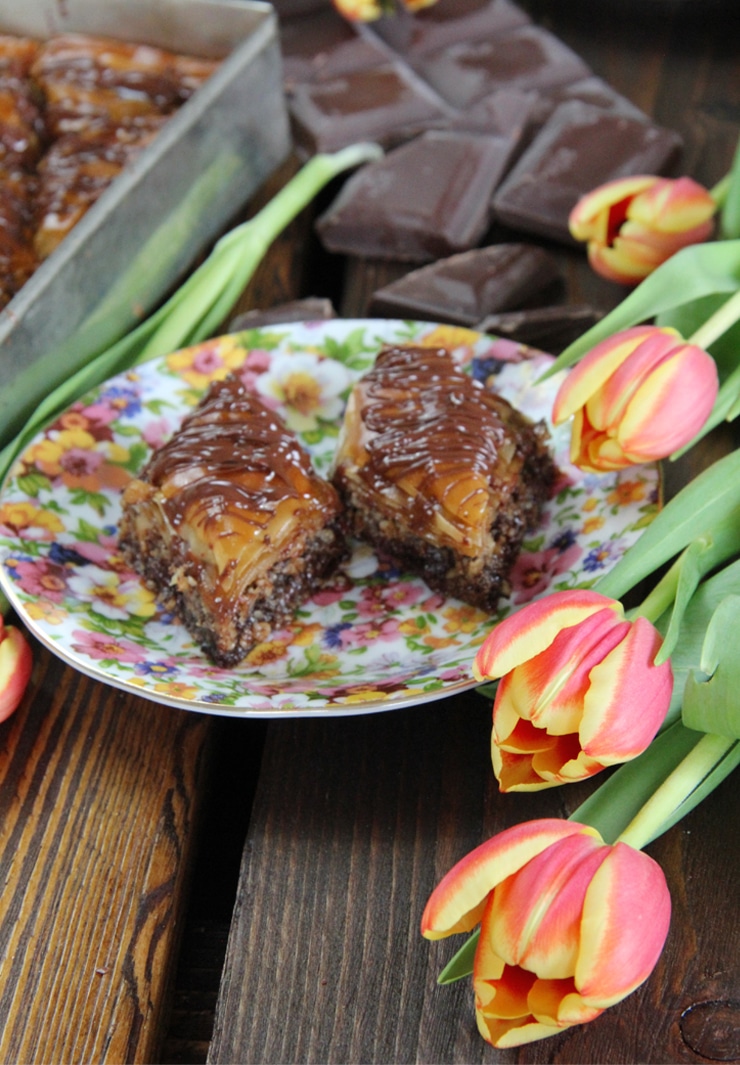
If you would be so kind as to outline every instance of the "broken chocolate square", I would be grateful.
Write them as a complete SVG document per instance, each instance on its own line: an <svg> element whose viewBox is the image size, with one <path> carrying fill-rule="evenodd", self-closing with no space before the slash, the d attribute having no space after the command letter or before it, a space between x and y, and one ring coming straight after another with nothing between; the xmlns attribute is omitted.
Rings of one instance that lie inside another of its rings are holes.
<svg viewBox="0 0 740 1065"><path fill-rule="evenodd" d="M416 56L443 48L460 41L486 37L530 23L529 16L510 0L443 0L433 6L413 13L400 9L392 15L383 18L372 24L372 29L397 51L405 56Z"/></svg>
<svg viewBox="0 0 740 1065"><path fill-rule="evenodd" d="M574 245L568 229L568 216L581 196L609 180L632 175L665 173L679 156L682 142L678 134L648 122L639 121L574 99L559 106L503 181L494 196L494 213L499 222L514 229Z"/></svg>
<svg viewBox="0 0 740 1065"><path fill-rule="evenodd" d="M503 174L511 152L511 144L504 139L449 131L430 131L388 153L384 158L368 164L349 177L337 197L316 223L317 232L328 251L366 257L422 263L475 247L489 228L491 195Z"/></svg>
<svg viewBox="0 0 740 1065"><path fill-rule="evenodd" d="M591 73L584 61L554 35L538 26L529 25L490 37L461 42L422 57L414 64L419 73L431 84L442 97L458 108L466 108L497 89L510 88L545 90L583 79Z"/></svg>
<svg viewBox="0 0 740 1065"><path fill-rule="evenodd" d="M447 322L473 327L484 317L496 311L520 307L535 300L543 291L553 288L561 277L554 257L539 247L520 243L491 245L455 255L420 268L377 290L371 298L369 310L372 315Z"/></svg>
<svg viewBox="0 0 740 1065"><path fill-rule="evenodd" d="M374 141L387 148L408 140L425 130L448 122L452 112L442 99L407 67L399 62L389 61L380 65L348 72L339 77L296 85L288 100L297 145L310 154L317 152L333 152L356 142Z"/></svg>

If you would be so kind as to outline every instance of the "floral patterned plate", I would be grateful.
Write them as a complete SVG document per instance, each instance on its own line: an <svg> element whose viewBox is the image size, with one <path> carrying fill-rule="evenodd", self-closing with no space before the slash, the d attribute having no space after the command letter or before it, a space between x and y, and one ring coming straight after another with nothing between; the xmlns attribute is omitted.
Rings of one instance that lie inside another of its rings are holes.
<svg viewBox="0 0 740 1065"><path fill-rule="evenodd" d="M215 668L200 652L178 621L164 611L118 555L116 537L122 487L200 398L210 381L235 370L277 410L310 450L320 472L330 466L348 388L372 363L380 344L389 341L444 345L480 379L494 378L499 391L534 419L547 418L560 378L536 381L551 357L458 327L383 320L335 320L256 329L222 337L156 360L116 377L78 402L29 444L0 492L0 578L10 600L30 630L57 655L86 674L168 705L215 714L252 717L366 713L426 702L474 686L470 667L476 651L497 619L550 590L588 585L611 568L654 516L660 495L658 468L647 466L612 475L586 475L568 465L568 430L553 430L553 443L563 479L539 529L528 540L513 573L513 592L495 616L439 595L360 544L334 579L297 610L292 625L276 632L234 669Z"/></svg>

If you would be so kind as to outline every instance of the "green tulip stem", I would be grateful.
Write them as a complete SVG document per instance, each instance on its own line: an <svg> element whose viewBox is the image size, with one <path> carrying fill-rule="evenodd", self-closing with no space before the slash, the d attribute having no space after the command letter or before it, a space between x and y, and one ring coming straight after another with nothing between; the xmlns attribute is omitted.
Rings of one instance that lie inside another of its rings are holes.
<svg viewBox="0 0 740 1065"><path fill-rule="evenodd" d="M662 833L664 824L673 823L673 815L689 796L697 789L737 743L733 738L706 733L659 786L617 838L616 842L622 842L640 850Z"/></svg>
<svg viewBox="0 0 740 1065"><path fill-rule="evenodd" d="M699 327L689 339L688 342L706 350L709 346L735 324L740 317L740 288L726 302Z"/></svg>
<svg viewBox="0 0 740 1065"><path fill-rule="evenodd" d="M645 598L640 605L625 613L629 621L641 616L654 623L671 607L675 600L682 569L682 557L679 557Z"/></svg>
<svg viewBox="0 0 740 1065"><path fill-rule="evenodd" d="M709 192L710 196L715 202L720 211L725 204L731 183L731 174L727 173Z"/></svg>

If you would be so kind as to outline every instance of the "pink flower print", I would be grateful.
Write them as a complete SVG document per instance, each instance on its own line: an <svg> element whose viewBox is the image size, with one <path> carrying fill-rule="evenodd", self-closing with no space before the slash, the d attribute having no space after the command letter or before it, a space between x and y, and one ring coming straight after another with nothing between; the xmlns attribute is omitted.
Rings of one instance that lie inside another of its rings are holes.
<svg viewBox="0 0 740 1065"><path fill-rule="evenodd" d="M76 651L96 660L113 660L120 663L133 664L145 661L147 657L147 652L129 640L101 632L90 632L82 630L75 630L73 634L75 641L72 646Z"/></svg>
<svg viewBox="0 0 740 1065"><path fill-rule="evenodd" d="M547 591L555 578L573 567L582 554L582 549L574 544L561 551L556 547L550 547L540 552L522 552L516 562L511 573L511 581L513 589L512 601L516 604L527 603Z"/></svg>

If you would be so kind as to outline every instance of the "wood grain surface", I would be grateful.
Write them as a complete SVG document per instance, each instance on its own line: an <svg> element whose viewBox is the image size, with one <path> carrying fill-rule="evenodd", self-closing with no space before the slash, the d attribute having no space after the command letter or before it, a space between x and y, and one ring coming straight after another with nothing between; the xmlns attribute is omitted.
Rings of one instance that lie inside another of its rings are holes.
<svg viewBox="0 0 740 1065"><path fill-rule="evenodd" d="M418 934L421 913L428 894L452 864L489 835L523 819L567 815L586 793L581 786L533 795L497 795L489 762L490 708L483 698L472 692L420 708L340 720L284 722L270 726L243 864L209 1062L219 1063L567 1062L576 1065L591 1063L733 1061L740 1055L738 1040L740 969L739 895L736 854L740 838L740 811L730 780L680 826L648 849L665 870L673 898L673 923L664 956L652 979L634 994L593 1023L517 1051L492 1051L476 1033L470 981L438 988L435 977L463 940L428 943Z"/></svg>
<svg viewBox="0 0 740 1065"><path fill-rule="evenodd" d="M23 706L0 729L0 877L0 1060L10 1063L149 1062L157 1054L186 881L206 765L208 719L163 707L87 680L36 645L34 675Z"/></svg>
<svg viewBox="0 0 740 1065"><path fill-rule="evenodd" d="M593 1023L517 1050L495 1052L477 1035L469 981L438 988L435 977L456 947L448 941L430 945L419 936L419 921L426 897L455 860L496 831L527 818L568 814L588 792L586 785L533 795L498 796L489 760L490 708L471 692L422 707L355 718L270 723L246 845L208 1059L209 1063L474 1063L646 1063L740 1061L740 894L737 858L740 828L736 783L728 781L697 810L648 849L666 872L673 901L673 920L666 948L653 976L631 996ZM594 70L660 122L679 131L687 142L682 169L711 187L729 168L740 128L740 75L737 10L730 6L633 3L533 0L523 5L581 54ZM348 260L335 300L343 316L363 315L371 291L399 274L398 265ZM550 248L560 257L570 301L610 309L625 293L587 270L582 255ZM664 474L668 496L702 467L737 444L736 433L726 428ZM313 275L310 295L323 295L321 272Z"/></svg>

